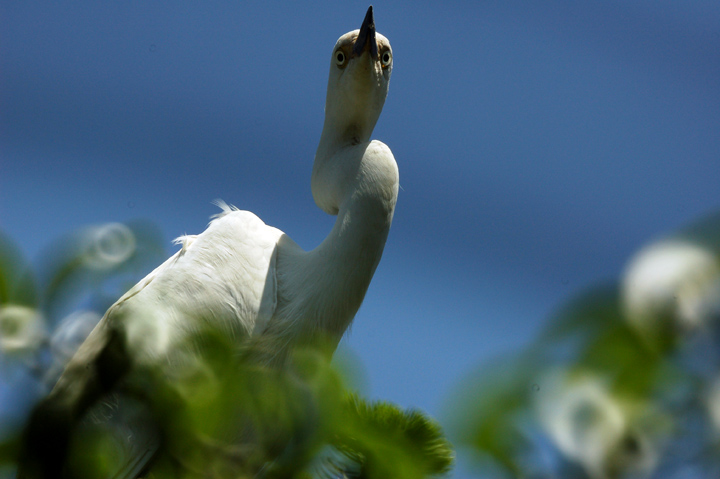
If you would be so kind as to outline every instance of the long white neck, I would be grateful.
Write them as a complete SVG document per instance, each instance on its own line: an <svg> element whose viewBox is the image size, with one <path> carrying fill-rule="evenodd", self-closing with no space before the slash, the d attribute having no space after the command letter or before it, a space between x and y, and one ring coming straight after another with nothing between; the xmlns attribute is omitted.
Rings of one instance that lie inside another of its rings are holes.
<svg viewBox="0 0 720 479"><path fill-rule="evenodd" d="M287 333L305 336L324 335L335 347L357 312L380 260L391 224L398 193L398 171L393 155L387 146L378 141L368 141L372 129L337 128L338 124L326 115L325 125L314 163L312 179L313 196L320 207L331 214L337 214L337 219L330 233L318 247L308 252L303 252L286 237L280 242L277 269L280 295L278 305L280 317L292 318L293 324L286 324Z"/></svg>
<svg viewBox="0 0 720 479"><path fill-rule="evenodd" d="M388 40L375 31L372 7L370 7L361 27L340 37L334 47L330 65L323 130L313 165L311 184L313 197L318 206L330 214L337 215L337 220L327 238L314 250L305 252L284 234L278 244L276 260L277 284L277 305L267 338L284 343L268 350L281 350L298 340L321 337L333 351L359 308L381 257L391 224L398 193L399 179L397 166L389 147L378 141L369 140L384 105L392 69L392 53Z"/></svg>

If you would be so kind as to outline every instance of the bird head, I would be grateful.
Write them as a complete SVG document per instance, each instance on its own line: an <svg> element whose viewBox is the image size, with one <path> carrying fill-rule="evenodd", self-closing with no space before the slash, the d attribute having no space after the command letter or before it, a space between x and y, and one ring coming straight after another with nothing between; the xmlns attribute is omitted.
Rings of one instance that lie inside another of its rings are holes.
<svg viewBox="0 0 720 479"><path fill-rule="evenodd" d="M393 64L392 49L387 38L376 32L372 6L370 6L360 29L346 33L339 38L332 52L325 110L326 116L326 128L331 126L342 144L355 144L368 141L381 112L387 95Z"/></svg>

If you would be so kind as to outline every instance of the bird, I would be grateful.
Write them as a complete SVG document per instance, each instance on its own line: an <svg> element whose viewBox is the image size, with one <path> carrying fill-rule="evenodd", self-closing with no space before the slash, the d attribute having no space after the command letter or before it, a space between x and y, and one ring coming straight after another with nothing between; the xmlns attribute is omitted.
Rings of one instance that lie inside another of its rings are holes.
<svg viewBox="0 0 720 479"><path fill-rule="evenodd" d="M36 406L27 425L18 478L62 477L69 431L97 401L140 367L172 368L167 359L182 352L192 334L208 326L226 337L240 348L252 341L262 344L262 360L281 368L290 351L303 341L324 340L331 355L359 309L382 255L394 215L399 186L399 172L393 153L384 143L370 138L386 101L394 56L388 39L376 31L373 9L370 5L360 28L342 35L332 49L323 128L314 159L310 184L316 206L337 218L327 237L314 249L306 251L279 229L267 225L254 214L217 201L220 211L201 234L183 236L175 240L181 249L126 292L112 305L74 355L50 393Z"/></svg>

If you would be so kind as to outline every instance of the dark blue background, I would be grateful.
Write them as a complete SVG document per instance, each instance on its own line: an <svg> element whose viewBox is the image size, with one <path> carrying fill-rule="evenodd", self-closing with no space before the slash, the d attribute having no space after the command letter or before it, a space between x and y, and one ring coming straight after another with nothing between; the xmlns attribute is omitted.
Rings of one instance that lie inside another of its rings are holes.
<svg viewBox="0 0 720 479"><path fill-rule="evenodd" d="M388 143L399 163L402 190L384 258L345 344L359 356L366 369L367 394L439 414L450 391L476 363L526 343L561 302L591 284L619 277L627 260L642 245L720 206L720 4L716 1L558 1L382 2L375 4L376 26L392 42L395 63L388 100L373 137ZM53 2L25 0L0 4L0 225L31 257L60 235L88 224L144 218L154 221L169 239L203 230L218 198L252 211L309 250L323 239L334 221L315 206L310 193L310 170L321 127L331 48L342 33L359 27L368 4L355 2Z"/></svg>

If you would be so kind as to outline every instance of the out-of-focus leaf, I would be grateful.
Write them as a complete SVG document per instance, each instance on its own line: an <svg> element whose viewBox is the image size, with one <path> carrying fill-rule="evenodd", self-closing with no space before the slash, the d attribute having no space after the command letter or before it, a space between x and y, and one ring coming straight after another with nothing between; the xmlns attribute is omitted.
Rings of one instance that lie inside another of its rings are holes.
<svg viewBox="0 0 720 479"><path fill-rule="evenodd" d="M521 432L519 423L529 406L530 395L540 387L537 376L539 372L533 356L524 355L517 357L504 357L490 361L466 382L466 387L454 395L456 397L450 417L451 430L459 437L462 445L469 446L479 458L488 457L504 468L513 477L521 477L524 473L519 459L530 444Z"/></svg>
<svg viewBox="0 0 720 479"><path fill-rule="evenodd" d="M665 372L668 365L663 353L672 350L670 344L666 342L664 347L650 344L641 337L639 332L630 325L623 315L620 305L617 288L612 285L594 289L572 300L551 321L549 326L535 343L535 348L540 351L549 351L548 357L555 351L561 350L564 341L573 341L571 353L563 357L553 358L557 361L569 361L579 367L613 378L614 386L621 392L644 396L650 393L658 384L659 375Z"/></svg>
<svg viewBox="0 0 720 479"><path fill-rule="evenodd" d="M640 396L647 396L657 388L659 377L666 363L663 357L647 346L630 326L623 322L616 320L607 325L606 329L598 334L583 350L576 363L578 366L612 378L615 389L619 392Z"/></svg>
<svg viewBox="0 0 720 479"><path fill-rule="evenodd" d="M689 241L702 246L713 252L720 262L720 212L714 212L692 223L686 227L681 229L677 234L671 236L671 238L677 238Z"/></svg>
<svg viewBox="0 0 720 479"><path fill-rule="evenodd" d="M362 469L362 477L371 478L418 478L436 476L449 471L454 459L454 454L451 446L445 438L438 424L422 412L415 410L404 411L392 404L385 402L368 403L354 394L349 396L346 401L346 421L339 434L336 445L358 459Z"/></svg>
<svg viewBox="0 0 720 479"><path fill-rule="evenodd" d="M33 357L36 351L46 338L45 326L41 312L31 307L9 304L0 305L0 353L9 357L17 357L27 359Z"/></svg>
<svg viewBox="0 0 720 479"><path fill-rule="evenodd" d="M0 230L0 304L10 303L32 307L37 305L37 293L35 284L35 280L32 274L32 270L18 247L4 234Z"/></svg>
<svg viewBox="0 0 720 479"><path fill-rule="evenodd" d="M553 345L559 342L574 338L584 342L607 327L608 322L616 320L618 308L618 293L617 286L613 284L595 287L579 295L568 302L548 321L548 325L539 336L537 343L544 345Z"/></svg>
<svg viewBox="0 0 720 479"><path fill-rule="evenodd" d="M86 228L55 243L44 253L41 268L44 274L44 308L49 321L54 324L76 304L79 299L98 292L104 283L109 280L117 281L124 276L131 278L131 282L113 292L113 297L119 297L127 288L135 283L140 275L148 273L164 256L159 230L149 223L138 221L126 224L110 223Z"/></svg>
<svg viewBox="0 0 720 479"><path fill-rule="evenodd" d="M307 475L323 468L310 466L332 445L351 470L359 470L363 478L414 478L433 477L448 471L453 461L453 453L438 424L420 411L404 411L388 402L367 403L355 395L348 395L342 379L331 365L324 351L304 347L292 353L287 368L268 367L254 361L252 355L238 356L228 337L212 332L202 332L193 339L195 355L168 358L177 366L169 371L141 370L127 381L134 384L132 395L148 402L165 439L154 477L204 477L218 478L261 477L265 478L318 477ZM121 456L109 462L78 462L75 468L104 470L125 460ZM113 437L102 439L90 434L83 440L93 442L86 447L78 446L79 451L112 445ZM141 435L136 429L133 434L138 441Z"/></svg>

